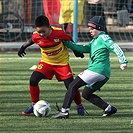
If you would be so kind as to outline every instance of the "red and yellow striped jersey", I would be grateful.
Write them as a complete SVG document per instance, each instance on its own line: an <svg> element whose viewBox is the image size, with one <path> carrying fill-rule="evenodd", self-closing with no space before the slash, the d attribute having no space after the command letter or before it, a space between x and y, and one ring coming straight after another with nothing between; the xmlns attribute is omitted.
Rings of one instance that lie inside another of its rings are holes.
<svg viewBox="0 0 133 133"><path fill-rule="evenodd" d="M42 59L41 61L49 64L56 65L64 65L68 64L69 60L68 49L64 46L62 41L65 40L70 40L72 39L70 35L66 33L60 28L55 27L51 27L52 29L52 33L46 38L42 38L44 37L39 36L38 32L35 31L32 36L32 40L35 44L39 45L40 49L41 49Z"/></svg>

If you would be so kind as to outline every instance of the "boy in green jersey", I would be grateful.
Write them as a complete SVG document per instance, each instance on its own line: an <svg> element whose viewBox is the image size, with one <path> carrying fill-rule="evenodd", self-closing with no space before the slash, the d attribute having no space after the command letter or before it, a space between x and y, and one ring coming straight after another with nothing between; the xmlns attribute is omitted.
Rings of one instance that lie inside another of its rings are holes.
<svg viewBox="0 0 133 133"><path fill-rule="evenodd" d="M85 86L85 87L82 93L83 98L84 98L93 104L104 110L104 114L101 116L110 116L118 111L117 110L116 108L110 105L94 93L95 91L100 90L101 87L109 80L110 76L110 70L111 72L110 65L110 61L109 56L110 58L110 52L114 53L118 56L120 64L120 69L125 70L128 62L123 52L119 46L110 38L110 36L105 33L105 28L106 24L101 16L94 16L88 23L90 35L93 37L92 41L85 45L78 45L74 43L69 41L65 41L64 44L65 45L73 50L84 53L90 53L90 59L88 65L88 69L85 70L79 74L69 86L68 90L66 93L63 105L61 111L55 115L51 117L56 118L68 118L69 116L69 109L72 102L76 93L76 92L80 87Z"/></svg>

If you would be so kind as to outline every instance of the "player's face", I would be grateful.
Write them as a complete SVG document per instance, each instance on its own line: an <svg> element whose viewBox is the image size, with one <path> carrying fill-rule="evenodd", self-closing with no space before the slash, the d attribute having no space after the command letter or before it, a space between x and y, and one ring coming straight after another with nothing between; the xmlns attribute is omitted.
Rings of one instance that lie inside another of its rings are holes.
<svg viewBox="0 0 133 133"><path fill-rule="evenodd" d="M42 27L36 27L36 30L41 37L46 38L51 34L52 30L50 27L46 27L44 26Z"/></svg>
<svg viewBox="0 0 133 133"><path fill-rule="evenodd" d="M91 27L89 27L89 31L92 38L93 36L93 38L98 35L101 31L95 29Z"/></svg>

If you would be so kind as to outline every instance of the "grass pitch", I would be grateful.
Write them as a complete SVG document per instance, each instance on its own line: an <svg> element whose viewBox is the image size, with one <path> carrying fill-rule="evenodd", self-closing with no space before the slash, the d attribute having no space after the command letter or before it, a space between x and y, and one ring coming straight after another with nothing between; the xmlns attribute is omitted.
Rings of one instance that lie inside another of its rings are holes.
<svg viewBox="0 0 133 133"><path fill-rule="evenodd" d="M85 107L89 114L83 117L77 116L77 112L75 108L75 103L73 102L71 107L70 114L70 119L52 119L51 116L57 112L55 107L55 103L58 102L59 106L61 107L65 92L66 91L63 82L58 82L54 77L52 81L46 80L42 80L40 83L40 88L41 92L40 99L48 101L51 105L52 109L51 115L46 118L38 118L34 116L28 117L22 115L21 112L27 108L31 103L30 99L29 88L29 79L32 72L29 68L34 65L36 65L41 58L39 53L27 52L27 55L23 58L19 58L16 53L2 53L0 56L0 132L3 133L56 133L54 132L63 133L133 133L133 122L131 125L131 122L133 119L132 111L133 101L132 97L133 93L132 79L133 75L132 71L133 69L133 62L132 53L125 53L129 62L128 65L128 69L124 71L120 70L118 60L115 54L111 54L111 62L112 72L110 80L102 87L101 91L96 93L104 99L110 104L117 107L118 111L116 114L105 118L101 117L103 111L90 103L83 99L83 103ZM87 54L84 59L77 58L70 52L70 63L75 74L75 76L82 71L87 68L88 61L89 59ZM81 93L83 88L80 88Z"/></svg>

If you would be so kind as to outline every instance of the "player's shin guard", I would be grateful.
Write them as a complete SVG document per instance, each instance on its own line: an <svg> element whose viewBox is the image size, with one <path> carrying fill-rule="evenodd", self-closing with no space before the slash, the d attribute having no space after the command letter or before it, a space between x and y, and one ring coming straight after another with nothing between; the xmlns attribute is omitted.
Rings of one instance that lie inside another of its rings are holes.
<svg viewBox="0 0 133 133"><path fill-rule="evenodd" d="M39 99L40 91L39 86L30 86L30 92L32 103L35 103L39 101Z"/></svg>

